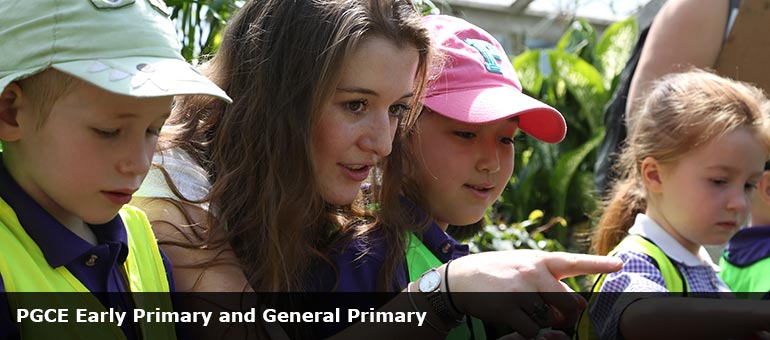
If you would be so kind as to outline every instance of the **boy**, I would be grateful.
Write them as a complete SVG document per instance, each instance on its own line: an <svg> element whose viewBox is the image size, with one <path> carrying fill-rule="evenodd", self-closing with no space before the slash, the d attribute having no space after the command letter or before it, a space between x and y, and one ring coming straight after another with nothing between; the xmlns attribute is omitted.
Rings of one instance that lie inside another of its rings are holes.
<svg viewBox="0 0 770 340"><path fill-rule="evenodd" d="M722 270L719 274L733 292L759 292L766 293L764 298L770 298L770 278L767 274L770 270L770 162L766 162L762 177L757 186L751 209L751 225L738 231L730 240L720 260L720 266Z"/></svg>
<svg viewBox="0 0 770 340"><path fill-rule="evenodd" d="M158 134L168 116L174 95L204 94L230 100L222 90L198 73L181 58L174 28L162 0L84 0L50 1L3 0L0 4L0 49L4 54L0 61L0 140L3 144L0 161L0 292L80 292L86 294L9 294L7 301L0 300L0 338L39 338L51 336L89 338L175 338L173 324L141 322L134 324L131 309L138 308L153 311L156 306L167 310L171 303L167 294L136 295L104 293L139 292L168 292L173 286L169 265L159 250L146 218L141 211L125 205L138 188L148 171ZM21 317L23 309L69 309L68 323L36 323ZM126 313L125 322L75 323L77 308L95 312Z"/></svg>

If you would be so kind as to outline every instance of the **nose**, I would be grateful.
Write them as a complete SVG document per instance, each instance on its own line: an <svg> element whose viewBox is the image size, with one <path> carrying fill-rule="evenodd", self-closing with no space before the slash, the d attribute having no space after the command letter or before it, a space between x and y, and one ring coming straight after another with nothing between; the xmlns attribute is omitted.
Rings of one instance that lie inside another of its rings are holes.
<svg viewBox="0 0 770 340"><path fill-rule="evenodd" d="M366 126L361 130L362 134L359 140L359 145L362 150L375 153L380 158L389 155L392 149L392 145L398 125L398 120L394 119L388 114L387 110L373 112L369 116L366 122Z"/></svg>
<svg viewBox="0 0 770 340"><path fill-rule="evenodd" d="M730 196L728 201L727 206L728 211L732 211L740 213L746 211L751 203L751 195L742 188L739 190L735 190Z"/></svg>
<svg viewBox="0 0 770 340"><path fill-rule="evenodd" d="M144 176L149 171L155 146L154 140L151 141L144 137L141 142L127 143L122 147L123 151L119 153L121 158L118 161L117 168L120 173L129 176Z"/></svg>
<svg viewBox="0 0 770 340"><path fill-rule="evenodd" d="M479 142L478 154L478 158L476 166L477 170L481 172L495 173L500 170L500 158L498 146L498 143L495 139L490 141Z"/></svg>

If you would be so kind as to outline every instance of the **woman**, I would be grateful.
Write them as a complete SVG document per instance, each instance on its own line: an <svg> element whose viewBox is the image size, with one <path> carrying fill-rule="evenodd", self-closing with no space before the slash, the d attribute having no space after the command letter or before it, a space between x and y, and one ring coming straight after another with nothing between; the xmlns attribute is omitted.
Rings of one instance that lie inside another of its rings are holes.
<svg viewBox="0 0 770 340"><path fill-rule="evenodd" d="M158 159L161 184L170 180L167 192L144 195L171 199L135 201L146 209L173 264L178 291L230 291L287 292L329 290L329 281L352 280L334 275L335 265L331 255L343 244L385 245L381 270L362 279L376 282L377 290L402 290L395 275L403 264L406 237L413 221L399 213L399 176L383 176L403 172L402 157L384 157L403 153L400 137L415 122L430 60L430 40L410 2L403 0L370 0L296 1L270 0L247 2L228 25L222 45L204 72L234 98L230 107L202 98L177 103L168 129L164 129L161 140L163 152ZM486 273L543 263L536 271L508 270L505 277L482 276L500 284L491 286L488 280L475 280L470 288L511 288L511 281L522 290L544 287L563 289L558 280L563 275L618 269L619 262L560 255L522 253L515 259L478 255L476 264L458 265L460 277L471 277L477 265L486 268ZM366 179L392 178L364 200L359 189ZM434 328L398 326L399 330L411 335L441 336ZM413 304L401 297L393 301L394 308L412 310ZM413 306L427 312L428 300L418 295ZM208 195L185 194L185 185ZM390 228L378 228L373 207L377 207L377 219ZM521 272L531 273L525 281L516 280Z"/></svg>

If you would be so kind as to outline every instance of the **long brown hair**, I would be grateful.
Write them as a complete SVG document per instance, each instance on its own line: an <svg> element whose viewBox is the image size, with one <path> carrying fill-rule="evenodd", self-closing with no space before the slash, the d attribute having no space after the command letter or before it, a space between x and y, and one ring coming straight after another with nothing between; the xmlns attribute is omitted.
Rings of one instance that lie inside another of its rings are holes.
<svg viewBox="0 0 770 340"><path fill-rule="evenodd" d="M342 207L331 207L322 200L314 174L310 153L310 137L321 107L331 96L340 78L345 61L364 39L375 36L384 38L400 46L416 47L420 55L412 111L403 117L392 153L398 154L401 130L412 126L423 90L431 50L428 35L421 25L419 15L409 0L261 0L247 2L229 22L216 55L203 71L235 100L228 106L205 97L188 97L178 102L161 143L163 148L180 147L189 153L209 172L213 186L208 199L211 204L209 225L224 228L229 242L238 256L251 285L257 291L303 291L309 269L319 261L330 262L327 253L341 235L364 235L373 228L371 214L358 204ZM403 232L388 230L385 235L389 253L403 252ZM369 199L386 206L397 197L385 189ZM399 171L400 162L384 162L381 172ZM384 268L395 268L399 257L389 256ZM388 273L382 280L391 279Z"/></svg>
<svg viewBox="0 0 770 340"><path fill-rule="evenodd" d="M674 162L682 156L723 135L742 127L747 127L758 137L766 150L770 150L770 132L769 128L770 103L762 90L746 83L731 80L700 70L667 75L657 81L639 113L632 115L637 118L631 125L630 133L618 163L618 173L622 175L613 186L610 198L605 204L602 215L594 231L591 248L596 254L605 255L625 237L637 214L645 212L647 205L646 191L641 180L641 161L650 156L661 162Z"/></svg>

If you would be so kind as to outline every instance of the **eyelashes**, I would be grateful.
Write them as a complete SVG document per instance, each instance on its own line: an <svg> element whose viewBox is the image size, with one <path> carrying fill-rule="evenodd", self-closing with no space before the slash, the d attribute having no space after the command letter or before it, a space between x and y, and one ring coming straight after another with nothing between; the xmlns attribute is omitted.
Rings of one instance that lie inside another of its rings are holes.
<svg viewBox="0 0 770 340"><path fill-rule="evenodd" d="M358 99L360 100L347 101L342 104L345 110L353 114L359 115L368 112L368 108L369 104L368 100L364 99ZM388 113L391 117L400 118L408 112L411 108L411 106L406 104L393 104L388 109Z"/></svg>

